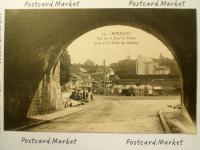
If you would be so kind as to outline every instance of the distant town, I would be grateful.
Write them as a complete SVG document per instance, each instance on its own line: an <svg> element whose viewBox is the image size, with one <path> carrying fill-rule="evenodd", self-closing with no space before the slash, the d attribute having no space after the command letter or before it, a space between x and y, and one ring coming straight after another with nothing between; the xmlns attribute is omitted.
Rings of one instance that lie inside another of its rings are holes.
<svg viewBox="0 0 200 150"><path fill-rule="evenodd" d="M160 54L159 58L153 58L145 56L139 55L138 54L137 59L132 59L129 55L122 60L113 63L108 66L106 64L106 59L102 60L102 65L96 65L93 61L88 59L82 64L70 64L69 60L70 56L66 51L65 57L68 58L68 64L64 65L64 66L68 67L68 74L62 73L62 65L61 66L61 83L63 91L69 91L74 90L81 91L83 90L92 91L93 94L102 95L108 95L131 96L149 96L172 95L179 95L181 91L182 86L182 82L181 77L177 63L174 59L166 58ZM67 62L62 62L66 59L61 60L61 64L64 64Z"/></svg>

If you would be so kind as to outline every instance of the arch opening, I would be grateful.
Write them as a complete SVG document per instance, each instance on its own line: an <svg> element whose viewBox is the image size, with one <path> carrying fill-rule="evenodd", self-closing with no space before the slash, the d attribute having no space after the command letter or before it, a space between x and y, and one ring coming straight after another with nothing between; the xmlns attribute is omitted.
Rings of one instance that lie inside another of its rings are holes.
<svg viewBox="0 0 200 150"><path fill-rule="evenodd" d="M73 97L73 92L78 93L85 100L89 101L89 97L87 100L83 95L83 92L92 92L96 100L114 101L118 99L119 103L128 100L127 106L131 101L140 100L143 104L147 99L153 102L148 104L157 111L161 110L171 112L173 112L175 108L177 111L181 111L183 100L183 83L182 72L179 61L176 56L172 48L168 44L162 42L163 38L161 36L157 37L141 29L125 25L110 25L97 28L89 31L77 38L66 47L67 54L71 61L68 75L69 77L68 82L62 85L63 93L67 93ZM139 108L143 106L138 103ZM150 110L143 110L147 112ZM76 97L73 98L77 101Z"/></svg>
<svg viewBox="0 0 200 150"><path fill-rule="evenodd" d="M148 32L144 29L137 28L132 26L124 25L106 25L108 26L99 27L91 30L82 35L71 42L66 48L68 52L72 62L72 64L76 64L93 63L98 66L99 65L103 65L103 61L108 58L108 67L111 63L112 60L114 64L115 63L126 58L131 59L138 59L135 57L141 56L145 56L148 62L148 58L159 59L159 57L165 57L174 61L175 62L171 63L175 65L175 72L171 71L171 74L175 74L179 76L181 80L181 88L183 87L182 76L182 70L180 66L181 65L173 50L170 45L166 45L167 41L155 31L151 30L155 34ZM139 72L135 70L135 75L144 75L146 72ZM148 75L153 75L154 73L152 72ZM165 56L161 56L163 52ZM98 63L92 62L94 60ZM145 46L139 46L143 44ZM138 69L135 65L135 69ZM145 48L146 44L148 46Z"/></svg>
<svg viewBox="0 0 200 150"><path fill-rule="evenodd" d="M19 122L22 123L25 119L28 108L33 101L35 96L40 98L36 100L43 101L44 99L44 106L38 105L35 107L46 108L47 105L51 107L49 104L53 104L52 110L47 110L47 112L51 112L56 109L54 104L56 99L55 93L60 93L59 90L58 80L59 64L63 67L61 60L60 54L63 54L63 45L68 47L69 44L83 34L99 27L115 24L139 28L153 35L162 41L174 54L175 59L179 66L181 72L181 76L183 80L184 103L194 122L196 118L196 94L195 90L196 82L195 78L196 76L196 56L195 15L195 11L191 10L142 10L138 9L128 10L121 10L77 10L83 12L78 14L76 10L48 11L40 10L42 11L25 10L14 13L10 10L7 10L6 14L5 51L5 84L6 82L5 91L5 127L15 125ZM79 18L70 23L71 15L78 16L73 18ZM27 24L27 19L32 19L35 24ZM57 13L60 17L53 18L48 16L55 15ZM41 93L39 89L44 89L48 92ZM13 122L14 118L19 118L19 121ZM36 31L39 29L39 32L27 32L31 30ZM108 66L108 59L106 59L105 66ZM51 79L56 80L56 84L53 83ZM65 84L67 79L65 79L61 85ZM96 15L102 18L100 19L96 19ZM83 24L83 20L90 23ZM16 114L11 113L14 108ZM88 16L88 14L96 14L94 15ZM128 58L126 55L123 59ZM133 59L132 55L129 59ZM104 65L102 61L100 65ZM15 77L11 76L15 73ZM91 64L91 61L86 62ZM51 96L44 98L47 95ZM48 21L49 26L46 25ZM41 19L41 17L47 19ZM118 78L115 79L117 82Z"/></svg>

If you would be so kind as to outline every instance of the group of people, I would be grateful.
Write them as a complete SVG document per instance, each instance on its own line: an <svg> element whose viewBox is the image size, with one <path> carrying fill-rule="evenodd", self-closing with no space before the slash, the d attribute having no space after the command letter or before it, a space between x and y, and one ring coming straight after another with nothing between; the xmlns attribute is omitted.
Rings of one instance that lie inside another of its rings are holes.
<svg viewBox="0 0 200 150"><path fill-rule="evenodd" d="M74 90L71 94L69 98L75 100L82 101L86 102L94 100L93 99L93 97L92 90L89 90L86 89L82 90Z"/></svg>

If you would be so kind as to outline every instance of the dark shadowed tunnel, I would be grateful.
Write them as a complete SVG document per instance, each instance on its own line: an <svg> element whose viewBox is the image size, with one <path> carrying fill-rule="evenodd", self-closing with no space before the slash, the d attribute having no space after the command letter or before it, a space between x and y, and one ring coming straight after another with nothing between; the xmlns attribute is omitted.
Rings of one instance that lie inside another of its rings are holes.
<svg viewBox="0 0 200 150"><path fill-rule="evenodd" d="M183 82L183 102L193 121L196 122L196 60L197 43L196 36L196 10L156 9L75 9L71 10L6 10L5 17L5 92L4 106L5 114L5 129L12 127L25 120L29 108L35 92L44 75L49 73L58 60L60 55L67 46L74 40L83 34L93 29L104 26L111 25L125 25L140 28L150 33L158 38L170 48L176 59L182 72Z"/></svg>

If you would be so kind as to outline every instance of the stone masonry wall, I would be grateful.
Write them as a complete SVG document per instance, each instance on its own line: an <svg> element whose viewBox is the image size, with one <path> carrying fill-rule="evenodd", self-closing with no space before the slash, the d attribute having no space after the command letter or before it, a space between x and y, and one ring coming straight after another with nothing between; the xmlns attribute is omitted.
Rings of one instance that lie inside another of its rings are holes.
<svg viewBox="0 0 200 150"><path fill-rule="evenodd" d="M49 74L45 74L42 80L41 80L35 93L31 104L29 110L27 114L27 117L30 117L36 115L47 114L59 109L63 107L63 103L61 95L60 80L60 60L56 65L54 68L53 66Z"/></svg>

